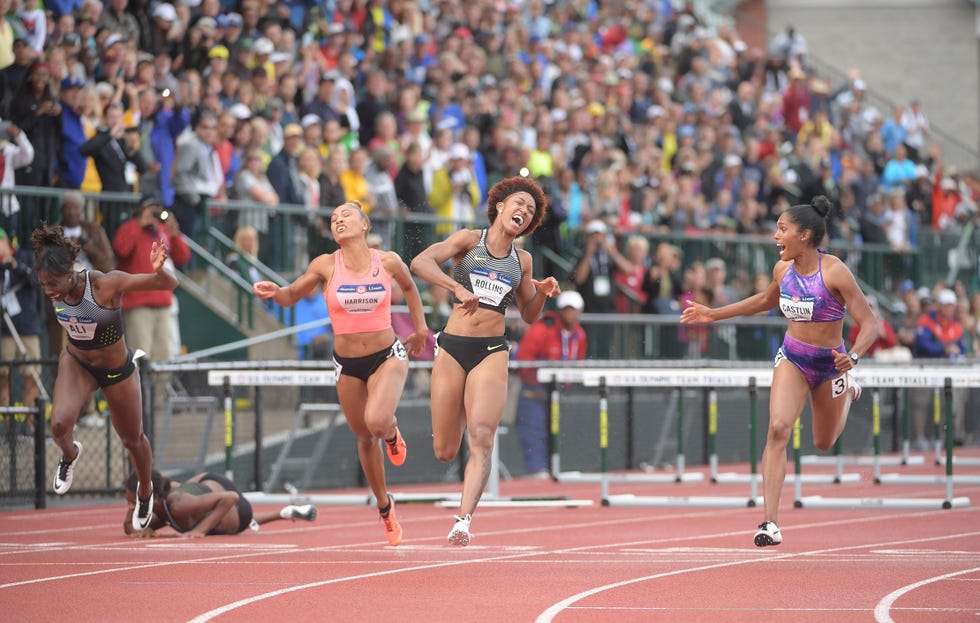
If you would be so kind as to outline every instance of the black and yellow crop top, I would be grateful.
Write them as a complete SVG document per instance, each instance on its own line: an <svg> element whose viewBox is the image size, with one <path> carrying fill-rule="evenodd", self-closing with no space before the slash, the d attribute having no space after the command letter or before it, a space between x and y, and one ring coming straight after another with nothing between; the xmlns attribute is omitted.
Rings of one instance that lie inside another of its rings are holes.
<svg viewBox="0 0 980 623"><path fill-rule="evenodd" d="M84 270L85 287L82 299L75 306L62 301L53 301L57 320L66 329L69 343L80 350L91 350L109 346L122 339L124 326L121 308L110 309L102 307L95 302L88 271Z"/></svg>
<svg viewBox="0 0 980 623"><path fill-rule="evenodd" d="M523 272L517 250L512 245L507 256L498 258L491 255L486 246L487 229L483 229L479 243L469 251L453 269L454 280L479 297L479 308L495 310L503 315L511 303L521 282ZM459 302L454 295L454 304Z"/></svg>

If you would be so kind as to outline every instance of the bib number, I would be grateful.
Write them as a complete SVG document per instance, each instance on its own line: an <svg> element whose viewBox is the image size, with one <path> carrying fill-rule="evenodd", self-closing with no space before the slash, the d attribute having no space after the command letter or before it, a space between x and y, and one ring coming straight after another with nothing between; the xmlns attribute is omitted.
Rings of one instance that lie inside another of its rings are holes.
<svg viewBox="0 0 980 623"><path fill-rule="evenodd" d="M836 398L846 393L848 386L848 382L846 374L832 380L832 397Z"/></svg>

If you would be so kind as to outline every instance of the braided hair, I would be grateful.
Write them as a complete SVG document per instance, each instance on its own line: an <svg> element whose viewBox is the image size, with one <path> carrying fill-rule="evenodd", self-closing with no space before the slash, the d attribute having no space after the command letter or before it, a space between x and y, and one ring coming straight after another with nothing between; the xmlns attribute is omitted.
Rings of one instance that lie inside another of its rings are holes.
<svg viewBox="0 0 980 623"><path fill-rule="evenodd" d="M35 254L35 272L45 271L53 275L62 276L71 273L80 248L76 241L66 238L61 226L51 225L42 222L40 226L31 233L31 244Z"/></svg>

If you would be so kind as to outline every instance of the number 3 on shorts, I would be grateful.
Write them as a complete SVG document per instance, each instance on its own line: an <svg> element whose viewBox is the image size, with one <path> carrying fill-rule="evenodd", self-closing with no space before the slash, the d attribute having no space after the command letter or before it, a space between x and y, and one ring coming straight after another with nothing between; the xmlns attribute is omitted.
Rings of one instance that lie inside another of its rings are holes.
<svg viewBox="0 0 980 623"><path fill-rule="evenodd" d="M835 398L839 397L847 391L847 387L848 385L846 375L842 375L832 380L832 397Z"/></svg>

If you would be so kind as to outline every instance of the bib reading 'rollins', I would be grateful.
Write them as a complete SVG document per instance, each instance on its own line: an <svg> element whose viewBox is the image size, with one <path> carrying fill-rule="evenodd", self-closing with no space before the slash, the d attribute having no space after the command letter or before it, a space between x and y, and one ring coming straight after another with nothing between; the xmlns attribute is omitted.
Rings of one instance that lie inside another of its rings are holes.
<svg viewBox="0 0 980 623"><path fill-rule="evenodd" d="M89 350L110 346L120 340L124 335L121 308L103 308L95 302L88 271L84 271L85 285L84 293L79 303L72 305L62 300L53 302L57 320L65 328L69 342L78 349Z"/></svg>
<svg viewBox="0 0 980 623"><path fill-rule="evenodd" d="M780 295L779 308L787 319L799 322L830 322L841 320L845 314L845 308L825 286L822 276L822 256L824 252L820 251L818 269L813 275L803 276L795 271L795 263L788 268L780 281Z"/></svg>
<svg viewBox="0 0 980 623"><path fill-rule="evenodd" d="M500 258L492 256L486 246L487 229L483 229L479 243L469 251L453 269L453 279L479 298L479 307L496 311L503 314L513 300L522 278L522 270L517 251L512 245L507 256ZM454 295L453 303L459 302Z"/></svg>

